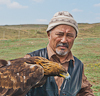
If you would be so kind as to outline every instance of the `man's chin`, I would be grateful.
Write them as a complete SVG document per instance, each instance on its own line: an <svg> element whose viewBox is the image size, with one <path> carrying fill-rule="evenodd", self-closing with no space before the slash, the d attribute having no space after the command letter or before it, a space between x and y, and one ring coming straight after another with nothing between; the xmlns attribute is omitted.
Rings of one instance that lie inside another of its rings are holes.
<svg viewBox="0 0 100 96"><path fill-rule="evenodd" d="M61 51L56 50L56 53L61 56L64 56L68 54L68 51L60 50Z"/></svg>

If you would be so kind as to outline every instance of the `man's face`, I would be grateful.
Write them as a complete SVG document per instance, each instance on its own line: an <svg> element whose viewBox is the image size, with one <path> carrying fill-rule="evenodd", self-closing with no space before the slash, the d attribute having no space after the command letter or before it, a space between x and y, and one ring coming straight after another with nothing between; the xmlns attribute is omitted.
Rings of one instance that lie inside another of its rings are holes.
<svg viewBox="0 0 100 96"><path fill-rule="evenodd" d="M74 28L68 25L59 25L53 29L48 33L49 43L50 46L53 50L55 52L60 56L64 56L69 52L72 47L73 44L76 37L76 32Z"/></svg>

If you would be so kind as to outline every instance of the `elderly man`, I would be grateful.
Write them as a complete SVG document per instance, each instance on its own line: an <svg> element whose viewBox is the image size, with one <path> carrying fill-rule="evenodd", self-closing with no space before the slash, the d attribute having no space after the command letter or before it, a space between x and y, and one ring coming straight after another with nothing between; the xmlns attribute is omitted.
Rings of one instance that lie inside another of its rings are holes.
<svg viewBox="0 0 100 96"><path fill-rule="evenodd" d="M54 78L53 76L49 77L48 77L46 82L43 86L31 89L27 94L26 96L94 96L91 89L90 88L92 85L88 82L86 77L84 74L84 70L83 63L72 54L71 49L73 45L74 41L77 36L78 32L78 25L76 21L75 21L73 17L70 13L66 11L61 11L63 12L57 12L53 17L50 22L48 26L47 31L49 42L49 43L47 46L47 48L40 49L36 51L29 53L26 56L25 54L25 58L28 58L32 56L39 56L44 57L55 62L58 62L62 64L68 71L71 76L71 77L70 81L64 80L64 78L56 76Z"/></svg>

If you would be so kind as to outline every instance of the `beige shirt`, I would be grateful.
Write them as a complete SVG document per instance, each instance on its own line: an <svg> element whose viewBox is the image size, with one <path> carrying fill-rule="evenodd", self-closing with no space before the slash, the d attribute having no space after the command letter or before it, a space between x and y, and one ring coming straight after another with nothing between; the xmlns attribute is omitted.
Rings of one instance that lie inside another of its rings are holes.
<svg viewBox="0 0 100 96"><path fill-rule="evenodd" d="M55 62L61 63L65 68L67 71L68 69L70 59L71 60L73 60L73 65L74 67L74 63L75 61L71 51L70 51L65 59L66 60L60 61L60 60L57 56L56 54L49 45L49 43L47 47L48 55L49 59ZM90 81L87 81L87 78L84 74L84 70L83 68L82 80L82 84L81 89L77 95L78 96L94 96L91 88L89 87L93 86L88 82ZM64 80L64 79L65 78L56 76L54 77L56 82L56 83L58 87L58 92L60 96L60 88Z"/></svg>

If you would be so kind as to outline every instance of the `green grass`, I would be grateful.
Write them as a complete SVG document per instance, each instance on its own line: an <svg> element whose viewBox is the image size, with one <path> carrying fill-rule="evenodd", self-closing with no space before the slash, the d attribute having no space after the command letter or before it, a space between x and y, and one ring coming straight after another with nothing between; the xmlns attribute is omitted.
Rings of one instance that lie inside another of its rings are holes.
<svg viewBox="0 0 100 96"><path fill-rule="evenodd" d="M72 49L72 50L74 53L74 55L78 55L76 56L84 62L82 63L99 63L100 61L100 48L99 50L100 46L100 42L99 44L100 40L100 38L77 38L74 43L74 45Z"/></svg>
<svg viewBox="0 0 100 96"><path fill-rule="evenodd" d="M21 29L20 26L18 25L14 25L10 26L0 26L0 59L7 59L5 60L13 59L17 58L22 57L28 53L38 49L46 47L48 43L48 39L45 31L47 27L47 25L21 25ZM78 36L75 41L72 49L73 55L74 55L81 60L84 64L85 70L85 74L87 77L90 83L93 85L92 88L94 92L95 96L100 96L100 23L96 23L98 24L79 24L79 32ZM20 28L20 36L18 36L19 28ZM5 35L3 38L3 34L1 34L5 31Z"/></svg>
<svg viewBox="0 0 100 96"><path fill-rule="evenodd" d="M0 57L1 59L5 58L7 60L17 58L22 57L29 52L31 52L35 50L39 49L43 47L46 47L48 41L47 38L38 38L40 39L36 38L33 39L31 38L27 39L23 39L11 40L1 40L0 43L0 47L1 45L0 49L0 53L1 53Z"/></svg>

